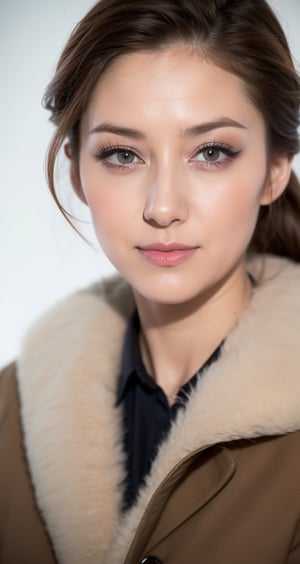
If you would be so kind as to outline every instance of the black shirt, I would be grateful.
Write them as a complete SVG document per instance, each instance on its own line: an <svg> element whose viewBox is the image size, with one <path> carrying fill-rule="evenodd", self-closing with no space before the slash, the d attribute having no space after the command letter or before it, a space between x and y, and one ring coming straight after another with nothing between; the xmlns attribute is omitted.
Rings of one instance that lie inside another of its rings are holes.
<svg viewBox="0 0 300 564"><path fill-rule="evenodd" d="M139 336L140 326L137 312L135 312L128 325L124 342L121 372L117 396L117 405L123 403L124 431L124 448L126 455L126 478L124 486L124 500L123 509L127 510L134 502L139 488L150 469L161 441L167 436L169 429L179 410L183 408L199 377L206 368L219 357L222 343L201 368L180 390L176 396L176 402L170 407L167 398L161 387L156 384L152 377L147 374L141 356L139 345Z"/></svg>

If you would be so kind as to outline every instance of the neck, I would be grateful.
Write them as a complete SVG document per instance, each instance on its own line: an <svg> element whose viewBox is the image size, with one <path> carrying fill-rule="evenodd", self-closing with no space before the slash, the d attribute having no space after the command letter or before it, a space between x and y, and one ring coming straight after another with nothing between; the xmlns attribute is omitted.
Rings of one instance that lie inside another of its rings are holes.
<svg viewBox="0 0 300 564"><path fill-rule="evenodd" d="M153 303L135 292L135 296L141 324L140 344L143 361L148 372L162 388L165 392L168 398L172 398L178 391L201 367L238 321L239 317L249 301L251 293L251 284L247 275L244 265L239 265L236 270L214 288L204 295L198 295L188 302L181 304L169 304Z"/></svg>

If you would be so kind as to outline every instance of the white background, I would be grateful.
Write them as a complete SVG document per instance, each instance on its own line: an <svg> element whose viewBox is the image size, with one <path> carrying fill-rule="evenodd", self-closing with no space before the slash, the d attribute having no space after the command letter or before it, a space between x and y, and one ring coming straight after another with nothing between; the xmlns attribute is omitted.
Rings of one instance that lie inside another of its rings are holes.
<svg viewBox="0 0 300 564"><path fill-rule="evenodd" d="M82 229L94 244L94 249L82 241L59 214L47 190L44 171L45 155L53 127L48 123L48 114L41 106L41 100L45 87L52 76L57 59L73 27L95 2L84 0L0 0L0 144L0 188L1 192L0 225L0 366L8 362L17 355L23 335L27 328L38 315L65 294L113 271L112 267L98 248L90 228ZM296 62L300 60L300 0L272 0L271 4L275 9L287 34ZM73 208L82 218L89 218L81 206ZM296 158L296 169L300 172L299 157ZM68 186L67 176L63 182Z"/></svg>

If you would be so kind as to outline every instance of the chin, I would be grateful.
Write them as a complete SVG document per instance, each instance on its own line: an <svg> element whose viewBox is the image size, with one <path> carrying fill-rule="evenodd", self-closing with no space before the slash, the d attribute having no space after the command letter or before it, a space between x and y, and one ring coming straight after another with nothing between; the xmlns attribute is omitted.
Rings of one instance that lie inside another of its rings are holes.
<svg viewBox="0 0 300 564"><path fill-rule="evenodd" d="M132 287L135 294L136 292L141 298L150 302L165 305L179 305L190 302L199 296L202 292L197 288L192 288L191 286L187 285L182 282L178 284L172 284L162 281L159 283L150 283L142 284L133 283L133 281L127 280Z"/></svg>

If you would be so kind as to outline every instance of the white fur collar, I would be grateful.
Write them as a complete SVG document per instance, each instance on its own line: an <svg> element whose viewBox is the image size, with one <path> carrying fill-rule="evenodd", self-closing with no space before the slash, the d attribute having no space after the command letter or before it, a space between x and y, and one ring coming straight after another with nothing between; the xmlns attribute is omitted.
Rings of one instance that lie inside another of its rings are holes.
<svg viewBox="0 0 300 564"><path fill-rule="evenodd" d="M60 562L64 564L119 564L124 561L137 525L154 490L164 477L184 456L204 446L240 438L279 434L300 429L300 383L299 372L300 354L299 345L300 323L300 267L281 259L268 258L263 281L256 290L249 307L227 339L220 360L211 366L201 378L185 412L181 412L166 442L162 446L137 504L119 524L120 484L123 478L121 420L120 408L115 408L115 393L123 338L128 316L133 307L133 299L127 284L118 278L96 285L63 301L37 323L26 338L18 369L22 416L28 458L38 501ZM255 276L258 265L254 264L251 269Z"/></svg>

